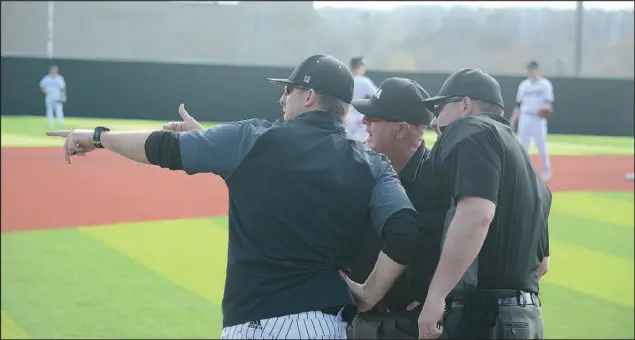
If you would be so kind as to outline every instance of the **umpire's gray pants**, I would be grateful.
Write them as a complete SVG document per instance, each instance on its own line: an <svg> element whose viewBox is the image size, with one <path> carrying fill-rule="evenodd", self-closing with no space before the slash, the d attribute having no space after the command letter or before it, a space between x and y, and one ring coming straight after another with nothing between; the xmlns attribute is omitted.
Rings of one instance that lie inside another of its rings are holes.
<svg viewBox="0 0 635 340"><path fill-rule="evenodd" d="M499 313L494 327L485 329L475 326L467 319L463 309L459 309L447 311L444 316L444 329L440 339L543 339L544 333L544 325L540 306L527 305L525 306L499 306Z"/></svg>

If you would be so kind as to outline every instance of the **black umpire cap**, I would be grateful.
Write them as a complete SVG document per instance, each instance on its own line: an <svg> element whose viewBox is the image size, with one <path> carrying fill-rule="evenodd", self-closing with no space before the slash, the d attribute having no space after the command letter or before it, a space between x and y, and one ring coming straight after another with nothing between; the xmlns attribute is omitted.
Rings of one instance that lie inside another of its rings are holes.
<svg viewBox="0 0 635 340"><path fill-rule="evenodd" d="M528 62L526 66L529 69L535 69L539 68L539 65L537 61L535 61L531 60L533 61Z"/></svg>
<svg viewBox="0 0 635 340"><path fill-rule="evenodd" d="M492 76L478 69L465 68L455 72L448 77L444 83L437 96L429 98L425 100L426 104L430 107L441 104L458 97L467 97L491 103L503 108L504 106L500 85Z"/></svg>
<svg viewBox="0 0 635 340"><path fill-rule="evenodd" d="M392 77L383 81L374 95L369 99L361 99L353 100L352 104L357 111L367 116L378 118L385 121L404 122L420 125L429 125L432 118L431 113L423 101L430 97L424 88L415 81L410 79L396 77Z"/></svg>
<svg viewBox="0 0 635 340"><path fill-rule="evenodd" d="M354 83L353 77L346 65L339 60L331 56L319 54L311 56L306 59L295 68L288 79L280 79L266 78L271 82L281 87L287 86L304 89L312 89L319 93L323 93L331 95L347 103L351 103L353 95Z"/></svg>

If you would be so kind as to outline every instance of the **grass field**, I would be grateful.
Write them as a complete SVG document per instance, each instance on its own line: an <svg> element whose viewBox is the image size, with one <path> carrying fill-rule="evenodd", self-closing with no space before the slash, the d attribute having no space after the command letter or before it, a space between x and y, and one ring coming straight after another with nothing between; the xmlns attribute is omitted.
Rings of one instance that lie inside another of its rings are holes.
<svg viewBox="0 0 635 340"><path fill-rule="evenodd" d="M227 216L82 226L23 232L4 232L1 238L1 338L216 338L220 337L221 303L225 272L227 237ZM547 338L634 338L634 192L581 191L555 192L550 223L552 259L551 270L540 284ZM549 137L550 151L555 155L634 155L633 138L619 138L553 135ZM2 116L2 147L34 147L61 146L62 140L43 137L43 132L47 130L46 118ZM103 125L116 129L150 129L160 127L163 122L67 118L67 128ZM5 181L12 181L3 176L3 201L13 199L5 194ZM67 190L73 191L75 187L92 183L70 183ZM37 201L39 196L33 196L33 205L55 203ZM3 157L3 173L7 162L13 161ZM430 133L427 140L431 143L435 136Z"/></svg>
<svg viewBox="0 0 635 340"><path fill-rule="evenodd" d="M612 137L568 135L549 135L548 140L550 152L555 155L634 155L633 137ZM48 130L46 118L32 116L3 116L1 127L1 145L15 147L52 146L61 146L63 141L44 136L44 132ZM108 120L93 118L66 118L64 128L90 128L100 125L106 125L112 129L123 130L146 129L156 129L161 127L164 122L158 121L112 119ZM433 143L436 139L436 134L432 131L426 131L426 142ZM212 122L201 122L206 128L217 124Z"/></svg>

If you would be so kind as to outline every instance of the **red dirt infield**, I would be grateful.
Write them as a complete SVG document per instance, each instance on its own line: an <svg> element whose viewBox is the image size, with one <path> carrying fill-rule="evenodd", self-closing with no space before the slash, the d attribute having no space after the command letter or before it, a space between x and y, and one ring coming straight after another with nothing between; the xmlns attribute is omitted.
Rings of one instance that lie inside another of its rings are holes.
<svg viewBox="0 0 635 340"><path fill-rule="evenodd" d="M85 157L76 157L71 165L65 164L61 148L3 148L1 154L1 232L112 224L114 223L227 215L228 205L227 189L222 179L212 174L189 176L183 173L135 163L112 153L98 151ZM633 171L633 156L551 156L554 175L549 185L552 191L575 190L634 191L634 183L624 179L624 175Z"/></svg>

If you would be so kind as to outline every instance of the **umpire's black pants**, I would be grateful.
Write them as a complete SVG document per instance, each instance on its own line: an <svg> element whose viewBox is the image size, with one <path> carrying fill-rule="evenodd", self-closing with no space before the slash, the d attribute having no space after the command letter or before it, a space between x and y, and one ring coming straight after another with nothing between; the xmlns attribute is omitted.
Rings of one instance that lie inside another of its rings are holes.
<svg viewBox="0 0 635 340"><path fill-rule="evenodd" d="M543 339L544 333L544 326L540 302L536 295L523 292L518 292L517 296L511 297L494 297L495 302L491 301L496 308L492 308L488 311L488 302L483 300L477 301L472 301L461 299L446 301L446 311L444 315L444 329L440 339Z"/></svg>

